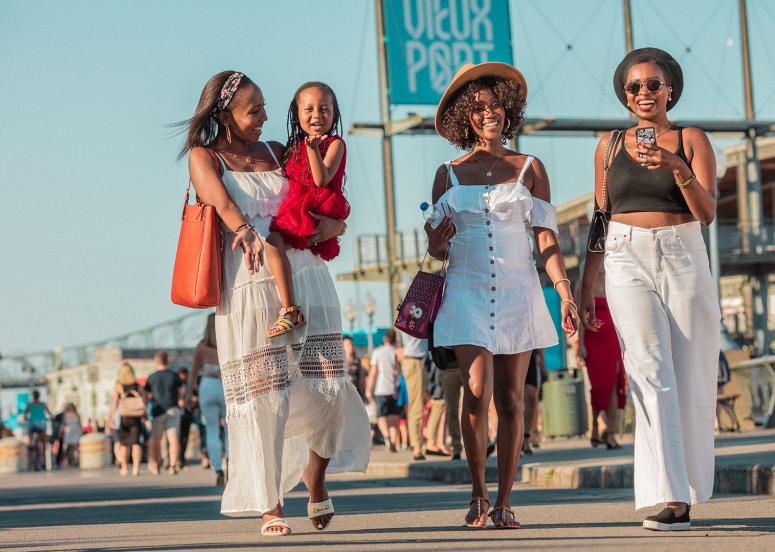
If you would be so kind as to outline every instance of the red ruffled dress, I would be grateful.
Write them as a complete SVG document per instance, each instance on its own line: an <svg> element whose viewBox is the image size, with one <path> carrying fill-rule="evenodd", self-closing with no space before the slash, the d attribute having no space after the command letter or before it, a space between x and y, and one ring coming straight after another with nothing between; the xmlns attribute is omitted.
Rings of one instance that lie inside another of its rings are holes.
<svg viewBox="0 0 775 552"><path fill-rule="evenodd" d="M335 237L312 246L308 246L308 237L315 233L318 221L308 214L309 212L341 220L347 219L350 212L350 206L343 193L343 183L346 161L346 148L336 174L326 186L319 187L315 185L311 170L305 142L296 145L295 150L284 168L289 182L289 191L272 222L269 230L279 232L287 245L296 249L309 249L314 254L327 261L336 258L340 252L339 238ZM319 146L323 158L332 142L343 139L338 136L331 136Z"/></svg>
<svg viewBox="0 0 775 552"><path fill-rule="evenodd" d="M595 315L603 323L597 332L585 331L583 335L585 348L587 352L586 363L591 390L591 404L595 410L606 410L613 390L616 389L618 409L624 409L626 405L626 378L620 345L607 301L604 297L595 297Z"/></svg>

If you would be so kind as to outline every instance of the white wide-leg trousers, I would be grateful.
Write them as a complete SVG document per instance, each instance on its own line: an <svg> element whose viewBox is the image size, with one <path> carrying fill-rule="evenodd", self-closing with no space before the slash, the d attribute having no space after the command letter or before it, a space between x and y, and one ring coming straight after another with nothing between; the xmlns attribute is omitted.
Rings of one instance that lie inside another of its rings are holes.
<svg viewBox="0 0 775 552"><path fill-rule="evenodd" d="M701 503L711 498L714 482L714 425L720 340L720 308L699 223L693 222L676 226L648 229L610 222L606 245L605 261L607 298L622 348L636 413L634 461L634 488L636 510L667 502Z"/></svg>

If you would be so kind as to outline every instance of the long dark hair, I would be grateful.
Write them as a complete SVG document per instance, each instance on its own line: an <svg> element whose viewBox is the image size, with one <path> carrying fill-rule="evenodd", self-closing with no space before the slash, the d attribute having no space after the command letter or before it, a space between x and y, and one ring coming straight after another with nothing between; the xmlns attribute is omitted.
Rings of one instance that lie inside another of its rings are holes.
<svg viewBox="0 0 775 552"><path fill-rule="evenodd" d="M217 73L208 80L203 89L193 117L173 125L181 128L181 133L185 132L186 138L176 159L181 160L194 147L210 145L218 135L220 126L215 115L215 108L220 97L221 91L226 81L235 71L231 70ZM253 82L247 76L243 76L237 90Z"/></svg>
<svg viewBox="0 0 775 552"><path fill-rule="evenodd" d="M288 111L287 124L288 140L280 163L283 168L294 153L298 144L308 135L301 127L298 115L298 98L301 92L309 88L320 88L325 93L331 96L333 104L333 115L332 126L328 134L341 136L343 134L340 109L337 98L332 88L328 85L322 82L316 81L311 81L305 83L298 88L294 95Z"/></svg>

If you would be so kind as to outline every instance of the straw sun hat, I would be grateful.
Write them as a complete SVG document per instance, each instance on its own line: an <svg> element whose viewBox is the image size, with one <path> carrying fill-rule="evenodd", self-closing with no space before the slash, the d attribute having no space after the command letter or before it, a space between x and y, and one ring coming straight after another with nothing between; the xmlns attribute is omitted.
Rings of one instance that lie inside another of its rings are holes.
<svg viewBox="0 0 775 552"><path fill-rule="evenodd" d="M467 84L478 79L488 77L494 77L506 80L515 80L520 86L521 95L519 101L524 102L527 96L527 82L521 72L511 65L500 62L487 62L478 64L464 64L457 72L444 92L437 107L435 118L435 127L438 134L445 137L441 128L442 116L450 101L459 90Z"/></svg>

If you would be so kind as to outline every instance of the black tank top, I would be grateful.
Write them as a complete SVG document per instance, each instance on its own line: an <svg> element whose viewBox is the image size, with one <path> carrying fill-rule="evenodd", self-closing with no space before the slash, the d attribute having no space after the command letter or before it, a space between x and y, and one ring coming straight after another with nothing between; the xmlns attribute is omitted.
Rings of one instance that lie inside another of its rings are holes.
<svg viewBox="0 0 775 552"><path fill-rule="evenodd" d="M631 158L622 141L622 146L610 164L608 176L608 192L611 214L631 212L648 212L691 213L682 192L676 183L672 171L667 169L649 170ZM676 154L689 165L683 146L682 128L678 128L678 149Z"/></svg>

